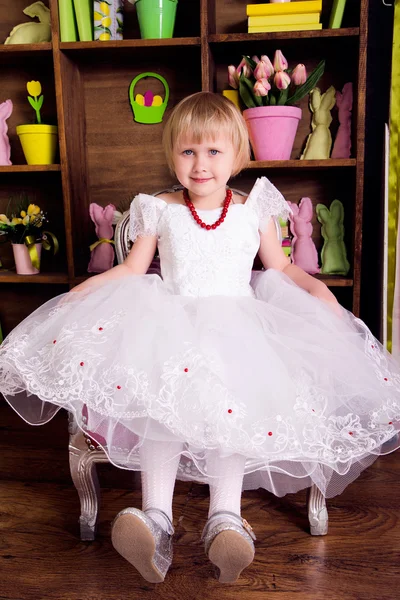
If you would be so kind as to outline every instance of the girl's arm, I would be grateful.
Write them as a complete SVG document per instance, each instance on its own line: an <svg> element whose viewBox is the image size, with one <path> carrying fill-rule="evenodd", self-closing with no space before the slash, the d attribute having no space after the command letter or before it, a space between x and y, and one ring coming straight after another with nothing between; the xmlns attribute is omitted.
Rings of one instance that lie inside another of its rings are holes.
<svg viewBox="0 0 400 600"><path fill-rule="evenodd" d="M323 282L313 277L295 265L290 263L289 259L284 253L277 235L274 220L271 218L264 232L260 234L260 246L258 254L265 268L267 269L271 268L285 273L292 281L312 295L320 299L333 304L338 304L335 296Z"/></svg>
<svg viewBox="0 0 400 600"><path fill-rule="evenodd" d="M153 259L157 245L157 236L138 237L131 249L129 254L122 264L120 264L105 272L90 278L72 289L73 293L94 287L112 280L117 280L128 276L145 274L147 271Z"/></svg>

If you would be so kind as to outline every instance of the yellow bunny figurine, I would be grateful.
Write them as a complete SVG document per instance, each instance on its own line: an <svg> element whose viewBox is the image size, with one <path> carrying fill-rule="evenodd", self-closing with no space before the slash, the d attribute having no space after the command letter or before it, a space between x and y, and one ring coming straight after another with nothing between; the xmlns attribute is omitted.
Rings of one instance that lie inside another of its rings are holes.
<svg viewBox="0 0 400 600"><path fill-rule="evenodd" d="M23 11L23 13L32 18L38 17L39 22L28 22L22 23L14 27L7 38L4 43L5 45L12 44L24 44L46 42L51 41L50 10L41 1L37 1L27 7Z"/></svg>
<svg viewBox="0 0 400 600"><path fill-rule="evenodd" d="M332 121L331 113L330 113L336 102L335 97L336 91L332 85L322 96L319 88L314 88L310 93L310 108L313 114L312 119L312 132L308 137L305 149L300 158L305 160L312 159L328 159L330 155L332 143L332 137L329 127Z"/></svg>

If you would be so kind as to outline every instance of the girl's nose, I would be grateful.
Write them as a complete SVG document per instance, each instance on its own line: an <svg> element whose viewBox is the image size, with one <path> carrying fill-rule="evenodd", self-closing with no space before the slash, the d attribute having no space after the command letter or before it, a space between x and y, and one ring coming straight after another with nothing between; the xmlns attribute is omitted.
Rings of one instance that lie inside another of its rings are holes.
<svg viewBox="0 0 400 600"><path fill-rule="evenodd" d="M194 163L193 168L195 172L203 172L207 170L204 158L200 156L196 156Z"/></svg>

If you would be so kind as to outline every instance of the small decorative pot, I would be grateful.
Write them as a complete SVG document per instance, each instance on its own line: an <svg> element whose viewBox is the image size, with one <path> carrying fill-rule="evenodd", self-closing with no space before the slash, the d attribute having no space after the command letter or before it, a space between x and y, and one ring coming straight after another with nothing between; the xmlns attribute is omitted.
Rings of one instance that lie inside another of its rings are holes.
<svg viewBox="0 0 400 600"><path fill-rule="evenodd" d="M33 124L29 125L20 125L15 128L20 140L27 164L32 165L54 164L56 155L58 139L58 130L57 126L44 124Z"/></svg>
<svg viewBox="0 0 400 600"><path fill-rule="evenodd" d="M302 112L300 108L292 106L264 106L247 109L242 112L245 119L249 132L249 136L256 160L289 160L293 146Z"/></svg>
<svg viewBox="0 0 400 600"><path fill-rule="evenodd" d="M26 275L32 275L40 273L40 267L39 269L33 266L29 251L27 246L25 243L15 244L13 242L12 247L13 251L17 274ZM35 247L38 259L40 265L40 260L42 247L42 243L35 243Z"/></svg>

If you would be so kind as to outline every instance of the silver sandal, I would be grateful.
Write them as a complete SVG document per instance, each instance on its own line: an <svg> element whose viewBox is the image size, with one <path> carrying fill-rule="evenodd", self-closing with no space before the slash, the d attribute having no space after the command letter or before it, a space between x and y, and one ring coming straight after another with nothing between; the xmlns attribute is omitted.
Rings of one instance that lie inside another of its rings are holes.
<svg viewBox="0 0 400 600"><path fill-rule="evenodd" d="M172 561L173 552L172 543L172 537L174 533L174 528L168 516L158 508L149 508L144 512L135 508L126 508L117 514L112 524L111 539L115 550L136 568L145 580L152 583L159 583L163 581ZM154 521L148 513L156 513L164 518L167 526L167 532L158 523Z"/></svg>
<svg viewBox="0 0 400 600"><path fill-rule="evenodd" d="M219 581L222 583L234 583L238 578L243 569L250 565L254 558L255 549L253 541L256 537L251 527L245 519L243 519L238 515L229 511L217 511L208 520L203 530L201 538L205 544L205 552L212 563L218 567L219 571ZM217 520L223 520L213 527L213 523ZM225 522L224 517L230 517Z"/></svg>

